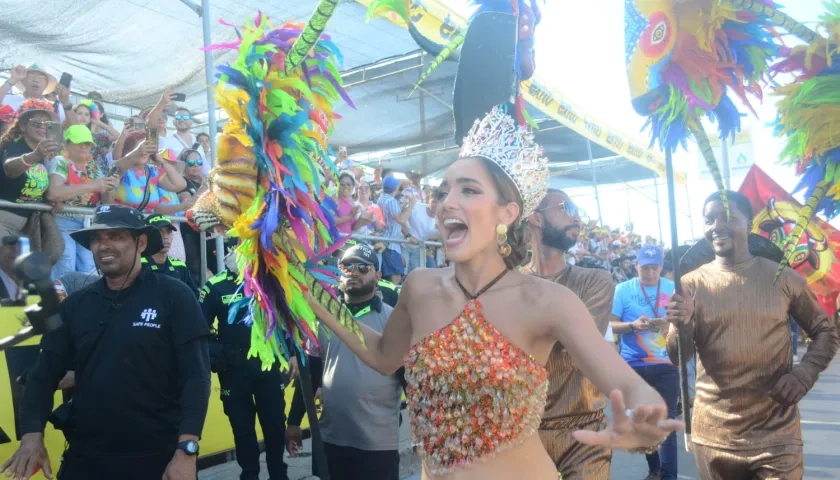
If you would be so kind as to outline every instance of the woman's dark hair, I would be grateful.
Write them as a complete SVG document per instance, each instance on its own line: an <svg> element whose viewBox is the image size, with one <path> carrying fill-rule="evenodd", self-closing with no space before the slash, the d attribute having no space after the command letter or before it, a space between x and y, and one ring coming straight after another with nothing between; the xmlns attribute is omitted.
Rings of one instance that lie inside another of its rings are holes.
<svg viewBox="0 0 840 480"><path fill-rule="evenodd" d="M189 149L186 149L182 150L177 159L178 161L182 163L186 163L188 159L191 154L195 153L200 155L200 154L197 150L191 149L187 148Z"/></svg>
<svg viewBox="0 0 840 480"><path fill-rule="evenodd" d="M744 195L738 192L727 190L726 195L730 205L734 205L746 218L748 224L751 224L754 214L752 206L748 198ZM709 203L716 201L722 201L721 192L717 191L710 195L705 201L703 206L704 210Z"/></svg>
<svg viewBox="0 0 840 480"><path fill-rule="evenodd" d="M496 163L478 156L491 174L498 197L498 205L505 205L511 202L516 202L520 207L520 216L508 227L507 238L512 252L504 260L507 269L513 269L522 265L528 256L528 249L530 245L529 231L522 217L523 203L517 187L506 173Z"/></svg>
<svg viewBox="0 0 840 480"><path fill-rule="evenodd" d="M11 143L19 138L21 138L23 134L21 124L20 117L17 117L10 125L3 135L0 139L0 152L6 149L7 145Z"/></svg>
<svg viewBox="0 0 840 480"><path fill-rule="evenodd" d="M356 186L356 182L355 178L351 173L347 171L344 171L340 173L339 178L339 182L344 178L349 178L351 181L354 187Z"/></svg>
<svg viewBox="0 0 840 480"><path fill-rule="evenodd" d="M202 137L207 137L209 141L210 137L209 134L203 132L196 134L196 140L200 139Z"/></svg>

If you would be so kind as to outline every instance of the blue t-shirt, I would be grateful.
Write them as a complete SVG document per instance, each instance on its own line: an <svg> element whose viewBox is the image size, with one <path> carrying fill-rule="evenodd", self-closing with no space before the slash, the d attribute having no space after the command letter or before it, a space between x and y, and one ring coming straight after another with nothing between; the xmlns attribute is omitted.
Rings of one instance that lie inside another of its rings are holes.
<svg viewBox="0 0 840 480"><path fill-rule="evenodd" d="M657 298L657 286L644 287L644 294L638 277L616 285L612 311L613 315L617 317L623 322L634 322L643 315L649 318L664 318L666 306L675 289L673 281L660 277L659 297ZM667 328L639 332L627 333L620 336L620 354L631 367L670 363L666 350L666 340Z"/></svg>

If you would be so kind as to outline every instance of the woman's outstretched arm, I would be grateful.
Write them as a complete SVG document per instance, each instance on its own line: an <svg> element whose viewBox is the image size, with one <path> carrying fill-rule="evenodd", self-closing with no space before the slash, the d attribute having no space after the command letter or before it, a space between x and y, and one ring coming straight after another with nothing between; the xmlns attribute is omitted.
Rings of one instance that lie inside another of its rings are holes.
<svg viewBox="0 0 840 480"><path fill-rule="evenodd" d="M553 295L551 311L563 313L553 321L555 337L567 349L575 364L588 379L610 398L614 414L611 428L600 432L577 432L574 437L582 443L604 445L612 448L628 450L655 446L663 441L669 433L683 427L682 422L667 419L667 407L662 397L629 366L603 338L582 301L569 290L558 285L558 293Z"/></svg>
<svg viewBox="0 0 840 480"><path fill-rule="evenodd" d="M393 375L403 364L403 358L409 349L412 336L412 325L408 307L415 289L412 285L416 282L416 275L409 275L405 280L396 306L393 310L382 332L378 332L365 325L360 324L364 339L364 346L357 335L340 325L339 321L327 310L313 299L310 295L306 293L306 298L319 320L325 324L366 364L383 375Z"/></svg>

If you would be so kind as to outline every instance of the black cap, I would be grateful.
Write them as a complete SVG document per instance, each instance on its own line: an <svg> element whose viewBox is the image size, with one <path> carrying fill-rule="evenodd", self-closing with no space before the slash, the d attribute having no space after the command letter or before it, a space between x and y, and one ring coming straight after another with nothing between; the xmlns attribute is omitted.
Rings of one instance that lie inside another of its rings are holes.
<svg viewBox="0 0 840 480"><path fill-rule="evenodd" d="M154 227L158 229L166 228L170 228L175 231L178 231L177 227L173 223L166 215L157 214L153 214L146 218L146 225Z"/></svg>
<svg viewBox="0 0 840 480"><path fill-rule="evenodd" d="M378 272L379 268L379 261L375 251L370 245L363 243L359 243L346 250L339 263L344 264L356 262L363 264L372 265Z"/></svg>
<svg viewBox="0 0 840 480"><path fill-rule="evenodd" d="M160 251L164 247L159 230L154 227L146 225L143 215L136 209L120 205L102 205L96 208L90 227L70 233L71 238L89 250L91 237L94 231L123 229L146 234L148 238L146 248L141 254L146 255L152 255Z"/></svg>

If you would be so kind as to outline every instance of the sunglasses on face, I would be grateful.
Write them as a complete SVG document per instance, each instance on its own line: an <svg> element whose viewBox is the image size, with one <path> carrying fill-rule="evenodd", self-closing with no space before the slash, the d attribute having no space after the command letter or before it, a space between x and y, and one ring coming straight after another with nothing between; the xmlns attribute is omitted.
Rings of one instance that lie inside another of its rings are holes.
<svg viewBox="0 0 840 480"><path fill-rule="evenodd" d="M56 122L46 121L42 121L34 118L29 120L29 125L36 128L48 128L53 125L57 123Z"/></svg>
<svg viewBox="0 0 840 480"><path fill-rule="evenodd" d="M348 275L356 271L357 271L362 275L369 273L373 268L371 265L363 264L342 264L340 267L341 272L345 275Z"/></svg>
<svg viewBox="0 0 840 480"><path fill-rule="evenodd" d="M174 117L175 121L182 120L186 121L191 119L191 115L187 114L176 114Z"/></svg>
<svg viewBox="0 0 840 480"><path fill-rule="evenodd" d="M539 210L537 210L541 212L549 209L558 208L562 208L564 212L567 216L573 217L579 214L578 207L570 200L565 200L555 205L549 206Z"/></svg>
<svg viewBox="0 0 840 480"><path fill-rule="evenodd" d="M188 159L186 162L189 167L192 167L197 165L199 166L203 166L203 160L199 159Z"/></svg>

